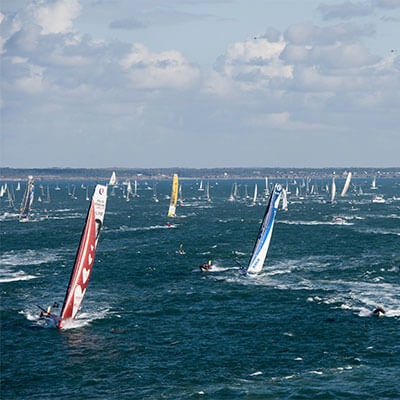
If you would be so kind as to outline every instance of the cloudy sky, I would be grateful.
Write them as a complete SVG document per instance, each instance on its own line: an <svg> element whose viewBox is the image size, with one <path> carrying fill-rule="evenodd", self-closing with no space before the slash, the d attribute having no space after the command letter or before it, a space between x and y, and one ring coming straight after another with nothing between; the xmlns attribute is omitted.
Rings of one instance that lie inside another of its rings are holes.
<svg viewBox="0 0 400 400"><path fill-rule="evenodd" d="M132 0L2 0L0 9L1 97L1 166L20 167L218 167L252 166L257 167L400 166L400 0Z"/></svg>

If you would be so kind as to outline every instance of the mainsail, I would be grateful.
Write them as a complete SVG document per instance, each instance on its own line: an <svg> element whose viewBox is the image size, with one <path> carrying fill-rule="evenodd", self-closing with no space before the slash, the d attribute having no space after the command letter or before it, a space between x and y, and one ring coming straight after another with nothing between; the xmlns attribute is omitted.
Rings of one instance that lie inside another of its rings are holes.
<svg viewBox="0 0 400 400"><path fill-rule="evenodd" d="M286 189L282 189L282 210L286 211L288 210L288 206L287 193Z"/></svg>
<svg viewBox="0 0 400 400"><path fill-rule="evenodd" d="M331 203L333 203L335 199L336 194L336 190L335 177L332 178L331 195Z"/></svg>
<svg viewBox="0 0 400 400"><path fill-rule="evenodd" d="M258 192L257 188L257 184L255 184L253 199L253 203L255 204L257 200L257 190Z"/></svg>
<svg viewBox="0 0 400 400"><path fill-rule="evenodd" d="M353 173L349 172L346 179L344 187L341 194L341 197L344 197L349 187L351 179L352 174Z"/></svg>
<svg viewBox="0 0 400 400"><path fill-rule="evenodd" d="M70 319L74 319L80 308L81 303L85 294L89 279L92 270L95 254L96 247L103 224L107 198L107 186L101 185L96 185L95 191L93 195L86 219L79 246L77 252L73 269L71 275L70 280L59 319L57 321L57 327L61 328L65 320Z"/></svg>
<svg viewBox="0 0 400 400"><path fill-rule="evenodd" d="M176 207L178 192L178 175L174 173L173 178L172 191L170 204L168 214L168 216L175 217L176 215Z"/></svg>
<svg viewBox="0 0 400 400"><path fill-rule="evenodd" d="M112 175L109 181L109 185L116 185L117 181L116 174L114 170L112 174Z"/></svg>
<svg viewBox="0 0 400 400"><path fill-rule="evenodd" d="M29 176L28 178L27 185L21 205L20 210L19 221L25 221L28 219L28 215L33 201L34 195L34 183L33 176Z"/></svg>
<svg viewBox="0 0 400 400"><path fill-rule="evenodd" d="M255 274L261 271L267 254L272 234L276 213L279 203L282 191L282 187L280 184L276 184L274 189L269 199L268 205L265 212L263 220L261 224L257 238L246 273Z"/></svg>

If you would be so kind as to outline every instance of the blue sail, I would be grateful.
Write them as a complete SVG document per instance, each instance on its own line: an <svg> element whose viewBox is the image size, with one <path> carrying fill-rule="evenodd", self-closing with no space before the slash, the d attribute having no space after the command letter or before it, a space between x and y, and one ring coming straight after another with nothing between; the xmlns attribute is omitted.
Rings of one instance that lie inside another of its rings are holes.
<svg viewBox="0 0 400 400"><path fill-rule="evenodd" d="M251 274L259 273L262 269L268 250L271 238L277 209L278 209L280 199L282 191L282 187L280 184L276 184L274 189L270 196L267 208L266 209L263 220L261 224L257 238L246 273Z"/></svg>

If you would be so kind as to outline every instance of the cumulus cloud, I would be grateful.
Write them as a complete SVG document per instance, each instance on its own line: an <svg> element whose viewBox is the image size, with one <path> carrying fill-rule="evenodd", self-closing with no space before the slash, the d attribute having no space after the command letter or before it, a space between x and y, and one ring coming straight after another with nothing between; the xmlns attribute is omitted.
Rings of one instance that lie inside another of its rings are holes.
<svg viewBox="0 0 400 400"><path fill-rule="evenodd" d="M226 54L219 59L216 65L216 69L221 75L240 83L243 89L249 89L260 88L264 86L268 86L272 79L290 79L292 76L292 66L284 64L280 58L281 53L285 47L285 43L282 38L278 41L272 42L263 37L258 38L249 39L244 42L237 42L230 45L227 50Z"/></svg>
<svg viewBox="0 0 400 400"><path fill-rule="evenodd" d="M131 86L137 88L185 88L192 85L199 79L200 75L199 69L192 65L177 51L170 50L158 53L152 53L143 44L135 44L127 55L121 60L120 64L129 77Z"/></svg>
<svg viewBox="0 0 400 400"><path fill-rule="evenodd" d="M55 0L49 1L39 2L40 6L33 6L31 9L32 14L35 22L42 27L42 34L63 33L70 31L73 25L73 21L80 13L82 8L78 0Z"/></svg>

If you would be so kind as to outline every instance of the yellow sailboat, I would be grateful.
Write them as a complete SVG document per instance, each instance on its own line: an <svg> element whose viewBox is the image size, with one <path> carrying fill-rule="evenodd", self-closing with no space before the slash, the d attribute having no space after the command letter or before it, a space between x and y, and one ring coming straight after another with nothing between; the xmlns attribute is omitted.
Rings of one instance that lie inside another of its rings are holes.
<svg viewBox="0 0 400 400"><path fill-rule="evenodd" d="M170 205L168 213L168 216L173 217L177 216L176 215L176 208L178 193L178 175L176 174L174 174L173 178L172 191Z"/></svg>

